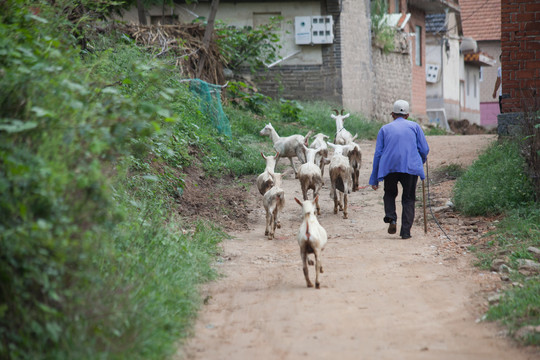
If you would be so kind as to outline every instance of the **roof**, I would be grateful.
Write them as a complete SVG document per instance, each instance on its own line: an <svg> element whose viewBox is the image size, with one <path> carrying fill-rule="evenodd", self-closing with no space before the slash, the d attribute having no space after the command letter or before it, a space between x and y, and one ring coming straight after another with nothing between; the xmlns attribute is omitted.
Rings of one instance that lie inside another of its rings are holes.
<svg viewBox="0 0 540 360"><path fill-rule="evenodd" d="M478 41L487 40L500 40L501 36L501 0L460 0L462 26L464 35L473 38Z"/></svg>
<svg viewBox="0 0 540 360"><path fill-rule="evenodd" d="M446 15L445 13L441 13L439 14L426 14L425 17L425 31L429 33L439 33L446 32L447 28L446 21Z"/></svg>

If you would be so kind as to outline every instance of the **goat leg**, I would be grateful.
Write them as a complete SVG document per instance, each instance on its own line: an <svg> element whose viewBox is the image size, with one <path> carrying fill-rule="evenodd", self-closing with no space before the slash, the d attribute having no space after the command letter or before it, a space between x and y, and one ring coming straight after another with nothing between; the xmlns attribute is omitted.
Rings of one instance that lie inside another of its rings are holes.
<svg viewBox="0 0 540 360"><path fill-rule="evenodd" d="M314 250L315 261L316 263L315 267L316 273L315 285L316 289L320 289L319 275L321 272L322 265L320 259L320 254L318 250Z"/></svg>
<svg viewBox="0 0 540 360"><path fill-rule="evenodd" d="M306 282L307 287L313 287L313 283L310 281L309 276L309 272L307 262L307 252L304 245L304 247L300 249L301 253L301 257L303 266L303 271Z"/></svg>
<svg viewBox="0 0 540 360"><path fill-rule="evenodd" d="M348 218L348 196L349 195L345 194L343 196L344 207L343 212L343 218L346 219Z"/></svg>

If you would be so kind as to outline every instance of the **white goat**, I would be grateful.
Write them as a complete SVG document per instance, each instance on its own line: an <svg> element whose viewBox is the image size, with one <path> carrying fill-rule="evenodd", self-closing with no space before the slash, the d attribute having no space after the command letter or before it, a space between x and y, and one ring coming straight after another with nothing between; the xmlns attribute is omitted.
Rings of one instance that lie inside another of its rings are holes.
<svg viewBox="0 0 540 360"><path fill-rule="evenodd" d="M272 171L271 175L273 179L274 186L267 191L264 195L263 200L263 204L266 211L266 223L265 236L268 236L268 239L272 240L273 239L276 227L281 229L281 226L278 220L278 214L283 208L285 204L285 196L284 191L281 187L282 179L283 174L279 173L273 173Z"/></svg>
<svg viewBox="0 0 540 360"><path fill-rule="evenodd" d="M344 149L351 145L336 145L328 142L328 145L334 149L334 153L330 160L329 170L331 182L331 190L330 195L334 202L334 214L337 214L338 208L343 211L343 218L348 219L348 211L347 207L348 203L348 195L351 191L352 171L348 158L343 155ZM339 190L339 197L336 191ZM342 201L342 196L343 198L343 204Z"/></svg>
<svg viewBox="0 0 540 360"><path fill-rule="evenodd" d="M306 137L301 135L293 135L286 137L280 137L276 131L269 122L260 132L260 136L269 136L272 140L274 149L280 154L276 159L276 164L280 157L285 157L289 158L290 163L294 171L295 178L298 178L297 171L293 162L293 157L297 157L301 163L305 163L305 159L303 150L303 146L306 141Z"/></svg>
<svg viewBox="0 0 540 360"><path fill-rule="evenodd" d="M325 229L320 225L314 212L314 204L317 199L316 197L313 201L307 200L301 202L299 199L295 198L296 202L303 207L303 221L300 226L297 238L300 249L304 276L306 281L307 287L313 287L313 283L309 280L308 264L308 254L313 253L315 258L315 272L316 270L315 287L320 290L319 274L324 272L323 269L321 259L321 255L327 242L327 234ZM314 263L309 259L309 264L311 265Z"/></svg>
<svg viewBox="0 0 540 360"><path fill-rule="evenodd" d="M317 164L321 170L321 176L324 177L324 169L325 165L329 163L328 156L328 147L325 141L329 138L326 134L318 133L309 147L313 149L319 150L315 157L315 164Z"/></svg>
<svg viewBox="0 0 540 360"><path fill-rule="evenodd" d="M345 145L354 141L358 135L357 134L353 137L349 131L344 128L344 120L350 116L350 113L343 115L343 110L341 110L341 114L338 110L334 109L337 115L331 114L331 118L335 119L336 125L336 134L334 140L334 144Z"/></svg>
<svg viewBox="0 0 540 360"><path fill-rule="evenodd" d="M313 190L313 197L315 201L317 211L317 215L320 215L320 208L318 200L318 196L319 192L322 187L323 183L321 170L317 164L316 166L315 159L316 155L322 150L320 148L316 150L311 148L305 148L306 156L306 163L300 166L298 172L298 178L300 181L303 196L303 200L308 200L308 190Z"/></svg>
<svg viewBox="0 0 540 360"><path fill-rule="evenodd" d="M262 157L266 162L266 166L264 172L260 174L257 178L256 183L259 191L263 196L274 184L274 180L270 174L274 172L275 168L276 160L279 155L278 151L275 156L266 156L261 152Z"/></svg>

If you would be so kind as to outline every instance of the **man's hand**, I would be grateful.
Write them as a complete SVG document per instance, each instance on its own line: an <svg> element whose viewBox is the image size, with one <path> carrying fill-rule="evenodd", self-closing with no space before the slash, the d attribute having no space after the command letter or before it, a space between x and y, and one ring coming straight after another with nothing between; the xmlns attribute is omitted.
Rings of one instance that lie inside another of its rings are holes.
<svg viewBox="0 0 540 360"><path fill-rule="evenodd" d="M375 190L377 190L379 186L377 185L372 185L372 189Z"/></svg>

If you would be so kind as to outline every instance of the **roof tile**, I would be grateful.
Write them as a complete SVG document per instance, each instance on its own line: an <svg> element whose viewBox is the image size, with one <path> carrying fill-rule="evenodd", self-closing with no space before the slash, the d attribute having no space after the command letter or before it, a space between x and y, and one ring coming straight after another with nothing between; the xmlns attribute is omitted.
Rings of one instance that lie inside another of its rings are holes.
<svg viewBox="0 0 540 360"><path fill-rule="evenodd" d="M461 18L464 36L471 37L478 41L487 40L500 40L501 36L501 0L460 0L459 2L461 10Z"/></svg>

